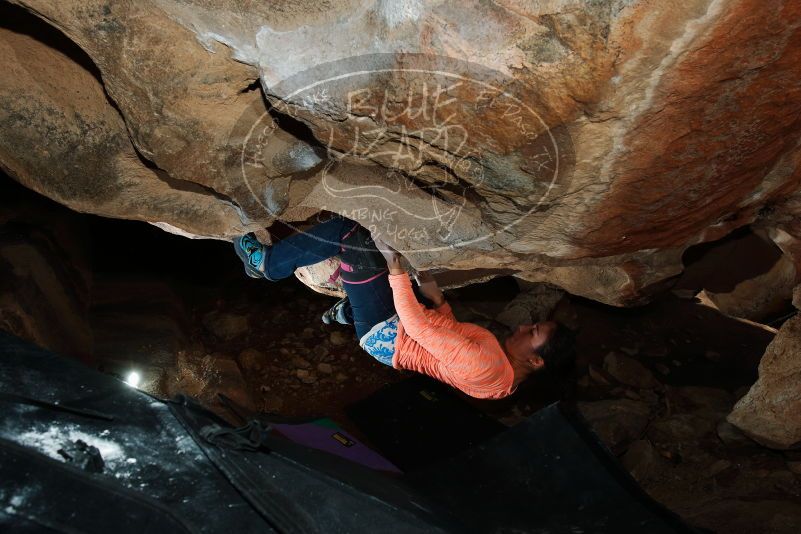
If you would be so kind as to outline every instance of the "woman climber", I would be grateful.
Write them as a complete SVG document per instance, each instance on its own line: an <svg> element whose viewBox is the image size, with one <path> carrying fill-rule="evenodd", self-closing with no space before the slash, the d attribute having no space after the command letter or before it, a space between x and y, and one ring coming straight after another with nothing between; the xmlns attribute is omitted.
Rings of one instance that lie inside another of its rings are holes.
<svg viewBox="0 0 801 534"><path fill-rule="evenodd" d="M457 321L443 295L430 275L423 274L419 292L434 306L430 310L418 302L408 274L402 264L401 255L379 240L373 241L368 231L351 220L335 217L302 233L295 234L270 246L261 245L252 233L236 238L233 245L248 275L273 281L291 276L297 268L314 264L337 255L341 258L340 272L347 297L336 304L323 318L327 323L333 320L354 325L360 346L381 363L397 368L420 372L446 383L473 397L495 399L511 395L520 383L533 373L545 369L560 374L572 367L574 356L574 335L569 329L552 321L520 325L512 334L501 341L488 330L475 324Z"/></svg>

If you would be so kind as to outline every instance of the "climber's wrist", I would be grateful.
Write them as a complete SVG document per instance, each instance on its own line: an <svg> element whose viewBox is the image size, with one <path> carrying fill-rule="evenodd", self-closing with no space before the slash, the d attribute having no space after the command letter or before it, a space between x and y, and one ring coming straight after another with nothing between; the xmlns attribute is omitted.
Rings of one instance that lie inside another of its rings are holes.
<svg viewBox="0 0 801 534"><path fill-rule="evenodd" d="M390 274L404 274L406 271L402 264L400 254L395 254L387 259L387 263L389 270Z"/></svg>

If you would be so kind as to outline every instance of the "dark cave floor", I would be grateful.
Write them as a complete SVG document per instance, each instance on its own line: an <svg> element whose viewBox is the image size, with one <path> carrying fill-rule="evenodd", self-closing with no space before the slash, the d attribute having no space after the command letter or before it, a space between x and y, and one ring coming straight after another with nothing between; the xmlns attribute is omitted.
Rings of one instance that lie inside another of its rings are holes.
<svg viewBox="0 0 801 534"><path fill-rule="evenodd" d="M330 416L348 429L344 408L389 383L411 375L381 365L361 351L349 327L323 325L319 317L336 299L316 294L294 279L274 283L246 278L229 242L192 241L169 235L145 223L114 221L76 214L11 184L3 190L0 242L0 327L122 377L133 369L143 374L142 388L159 395L188 394L221 411L217 393L222 393L249 412L288 416ZM725 316L695 299L685 301L667 292L649 305L627 309L614 308L571 297L563 300L555 313L564 321L579 329L576 378L560 385L544 375L531 378L510 398L499 401L465 400L509 426L546 405L562 398L575 400L601 439L654 498L693 524L717 532L801 532L801 452L776 452L757 445L724 422L732 406L755 380L757 363L775 333L769 328ZM459 320L477 322L497 330L494 318L519 290L512 279L504 278L447 293Z"/></svg>
<svg viewBox="0 0 801 534"><path fill-rule="evenodd" d="M561 397L576 400L595 430L651 496L692 523L718 532L798 532L801 525L801 454L775 452L755 444L724 421L726 415L755 379L758 361L774 334L771 328L727 317L694 299L685 301L669 294L646 306L634 309L616 309L576 298L561 302L557 314L579 329L579 364L575 382L556 384L545 375L529 379L512 397L499 401L466 400L509 426ZM211 308L202 306L193 310L196 328L191 337L216 358L236 359L256 410L290 416L328 415L349 428L343 408L387 384L409 375L378 364L361 351L348 327L323 325L319 317L335 299L314 294L295 279L275 284L243 279L240 291L230 291ZM507 279L448 293L458 318L487 324L514 295L516 285ZM223 324L226 314L247 316L248 329L234 340L221 340L210 331L211 319Z"/></svg>
<svg viewBox="0 0 801 534"><path fill-rule="evenodd" d="M579 329L579 362L576 380L557 385L545 375L529 379L512 397L499 401L466 400L509 426L559 398L574 399L603 441L652 497L694 524L717 532L797 532L801 527L801 454L776 452L757 445L725 422L725 416L756 378L756 365L774 334L770 328L724 316L696 299L686 300L667 294L649 305L633 309L617 309L575 298L563 300L556 314ZM189 311L191 340L173 368L167 369L159 386L165 393L194 392L214 405L217 391L258 412L288 416L330 416L351 431L343 408L387 384L410 375L381 365L362 352L348 327L323 325L319 317L336 299L313 293L295 279L273 284L232 275L222 297L209 298L199 288L193 292L196 302ZM517 290L513 281L505 279L448 293L458 318L488 324Z"/></svg>

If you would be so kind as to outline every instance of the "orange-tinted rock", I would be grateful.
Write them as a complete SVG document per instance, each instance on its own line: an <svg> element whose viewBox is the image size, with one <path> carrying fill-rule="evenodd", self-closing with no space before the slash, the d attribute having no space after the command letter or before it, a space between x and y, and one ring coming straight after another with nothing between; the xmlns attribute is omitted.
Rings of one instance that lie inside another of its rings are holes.
<svg viewBox="0 0 801 534"><path fill-rule="evenodd" d="M74 209L106 216L165 223L171 228L191 234L224 235L242 232L246 227L235 207L193 183L178 184L166 173L144 162L133 146L124 119L107 96L90 59L57 31L20 9L4 4L0 8L3 20L0 30L0 53L4 59L4 70L0 82L0 164L22 184Z"/></svg>
<svg viewBox="0 0 801 534"><path fill-rule="evenodd" d="M662 58L646 82L646 91L631 115L623 120L629 124L610 156L611 189L586 222L596 228L583 237L582 243L592 256L617 254L639 249L681 246L694 238L713 239L756 217L759 207L798 187L798 177L793 168L779 170L771 183L762 183L781 157L795 152L800 117L787 111L787 105L801 98L798 74L801 68L801 31L798 26L801 6L794 2L743 0L729 3L695 2L708 5L673 43L673 51Z"/></svg>
<svg viewBox="0 0 801 534"><path fill-rule="evenodd" d="M64 43L4 32L1 40L11 61L0 79L0 98L12 113L0 117L0 161L19 181L74 208L111 216L147 220L169 230L197 236L226 237L281 221L306 221L322 210L342 213L378 229L417 266L515 273L520 279L555 284L570 292L615 305L632 304L666 288L682 268L682 252L691 245L721 238L737 227L755 223L801 266L799 117L791 111L801 96L801 4L779 0L690 0L681 3L472 1L412 2L349 0L332 5L303 0L280 6L239 0L112 3L96 0L62 3L16 0L78 44L102 76L102 84L70 57L52 51ZM41 127L22 128L11 117L20 117ZM286 91L308 81L299 94ZM276 108L268 115L263 96ZM88 126L83 135L74 126L79 122ZM319 64L339 61L326 71ZM27 103L11 98L24 92Z"/></svg>

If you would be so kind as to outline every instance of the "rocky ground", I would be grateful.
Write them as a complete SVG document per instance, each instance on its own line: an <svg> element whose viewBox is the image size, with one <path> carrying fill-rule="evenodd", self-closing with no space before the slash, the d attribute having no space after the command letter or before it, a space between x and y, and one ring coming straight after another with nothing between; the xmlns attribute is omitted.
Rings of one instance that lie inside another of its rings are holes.
<svg viewBox="0 0 801 534"><path fill-rule="evenodd" d="M755 365L773 333L755 325L730 319L696 302L667 298L643 309L619 313L577 306L584 330L591 332L593 346L584 345L583 355L588 363L587 374L579 377L577 395L583 412L601 438L651 496L693 524L719 532L797 532L801 526L801 482L795 453L779 453L757 445L724 420L727 414L755 379Z"/></svg>
<svg viewBox="0 0 801 534"><path fill-rule="evenodd" d="M144 389L160 395L188 394L230 417L217 395L222 393L245 411L285 416L329 415L348 427L342 408L387 383L409 375L378 364L360 350L349 327L323 325L319 317L336 299L314 293L294 278L276 284L245 277L229 243L187 241L142 223L83 218L10 186L3 190L3 232L0 242L0 327L120 376L133 369L140 371ZM576 401L597 434L650 495L693 524L719 533L742 532L794 533L801 531L801 452L777 452L756 444L725 422L726 414L756 379L758 362L776 333L772 328L722 315L705 300L680 298L669 292L645 307L621 309L574 297L561 298L554 315L579 330L577 374L561 385L543 375L530 378L512 397L498 401L465 400L510 426L547 404L563 398ZM502 335L506 324L538 316L561 296L540 286L526 286L524 293L510 277L447 292L458 318L479 323Z"/></svg>
<svg viewBox="0 0 801 534"><path fill-rule="evenodd" d="M166 372L161 385L168 394L187 392L201 395L208 402L214 403L216 393L221 392L247 409L252 411L285 416L341 415L341 408L365 396L382 385L401 378L397 373L361 353L352 330L342 325L325 326L320 317L337 299L312 293L293 278L280 284L242 280L243 291L226 300L218 300L210 310L201 305L193 311L199 328L192 335L194 342L178 354L175 370Z"/></svg>
<svg viewBox="0 0 801 534"><path fill-rule="evenodd" d="M533 378L512 397L501 401L468 400L507 424L513 424L547 404L561 398L574 399L600 438L651 496L693 524L717 532L798 532L801 527L801 454L775 452L756 444L724 420L734 404L756 378L755 369L761 355L774 335L772 329L726 317L696 300L683 300L671 295L645 307L631 310L614 309L579 299L563 299L555 312L560 319L579 328L579 364L576 379L558 385L544 376ZM180 353L174 371L163 375L165 392L198 394L213 405L219 391L254 411L284 415L332 415L347 425L341 409L351 402L404 375L374 362L359 350L352 332L344 327L323 325L318 318L334 299L313 294L295 280L274 284L244 279L234 283L241 287L210 308L201 306L192 311L196 316L193 347ZM451 291L449 296L459 317L502 331L502 325L494 320L518 291L515 282L505 278L480 287Z"/></svg>

